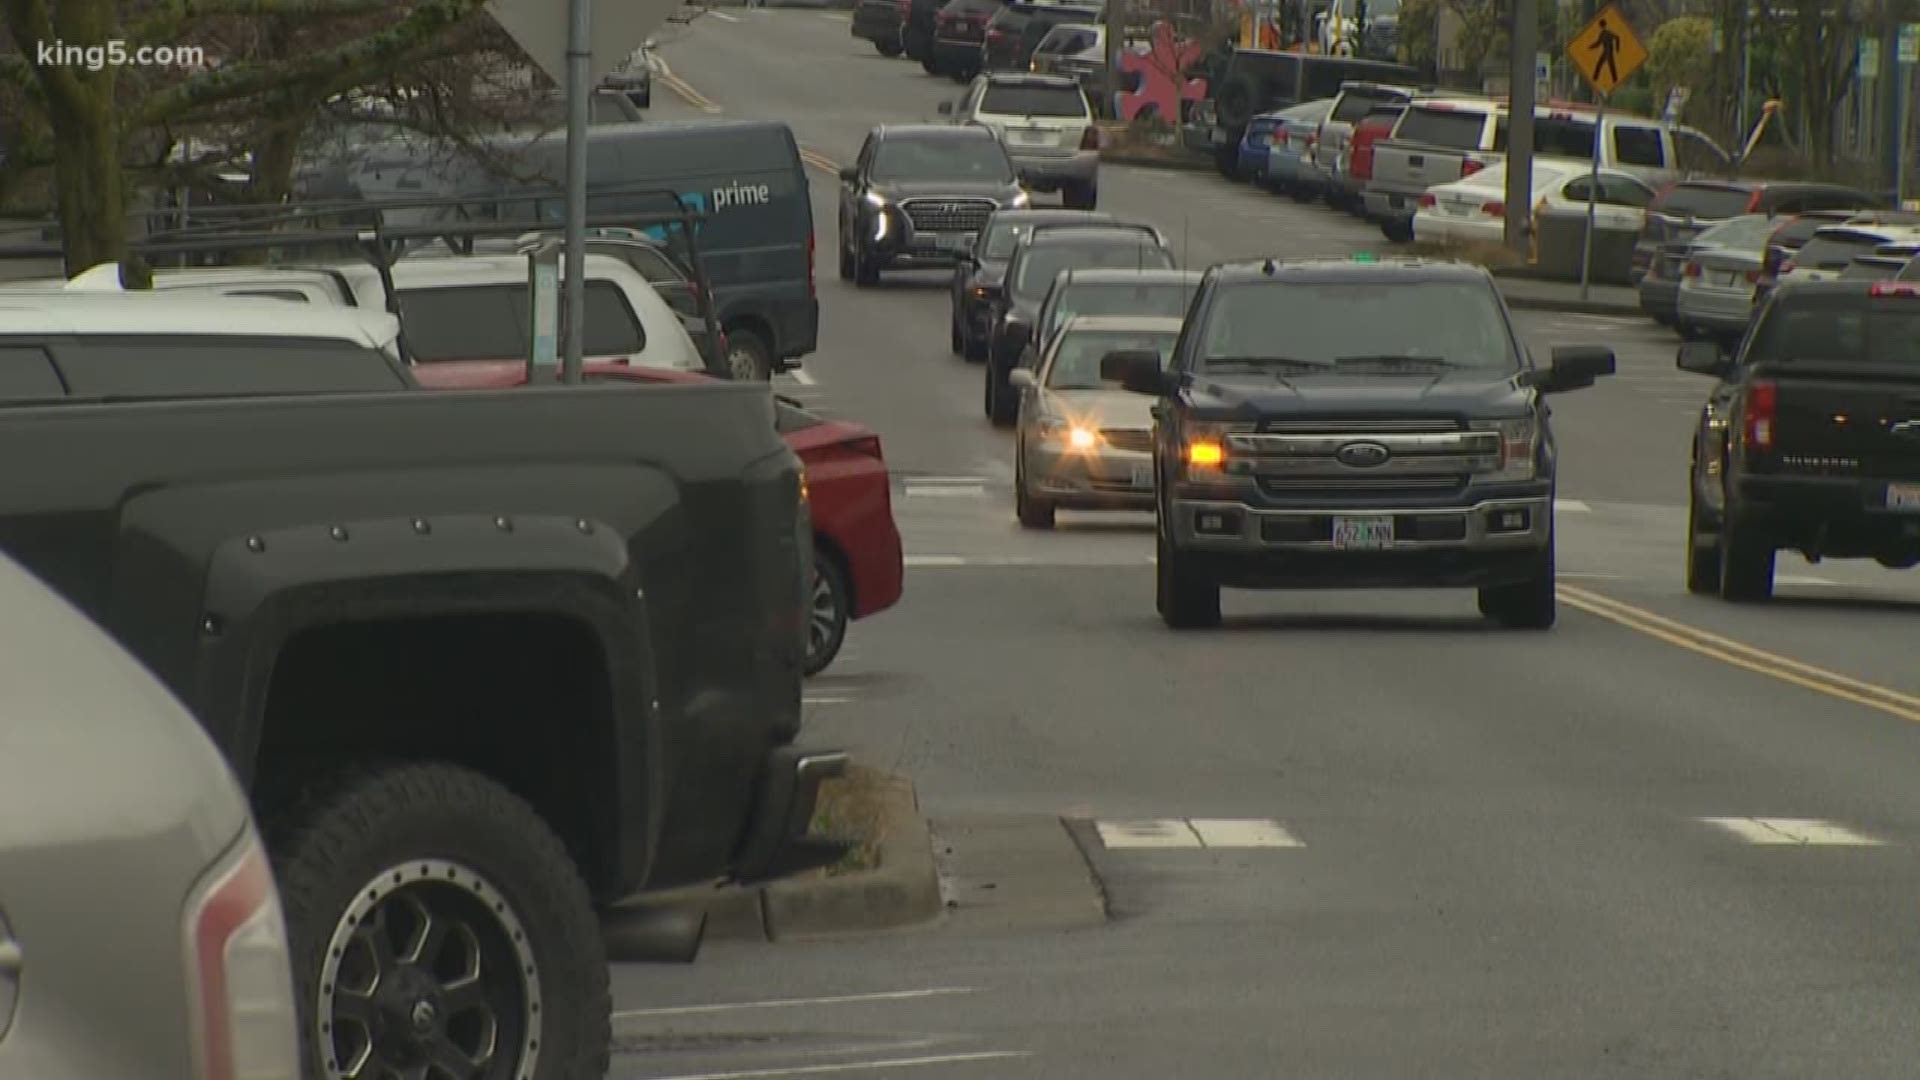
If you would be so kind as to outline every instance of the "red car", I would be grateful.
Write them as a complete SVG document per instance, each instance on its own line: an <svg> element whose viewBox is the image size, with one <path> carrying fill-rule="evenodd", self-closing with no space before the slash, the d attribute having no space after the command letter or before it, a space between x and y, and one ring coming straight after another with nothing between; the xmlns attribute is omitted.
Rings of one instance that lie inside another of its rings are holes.
<svg viewBox="0 0 1920 1080"><path fill-rule="evenodd" d="M815 535L813 589L806 664L808 676L825 669L841 649L849 622L892 608L903 593L902 543L892 515L889 477L878 434L861 424L813 416L791 400L776 396L776 424L784 439L804 464ZM525 365L519 362L463 361L419 365L412 370L422 386L433 389L477 389L516 386L525 383ZM597 362L586 367L588 379L645 382L698 382L710 378L698 373Z"/></svg>

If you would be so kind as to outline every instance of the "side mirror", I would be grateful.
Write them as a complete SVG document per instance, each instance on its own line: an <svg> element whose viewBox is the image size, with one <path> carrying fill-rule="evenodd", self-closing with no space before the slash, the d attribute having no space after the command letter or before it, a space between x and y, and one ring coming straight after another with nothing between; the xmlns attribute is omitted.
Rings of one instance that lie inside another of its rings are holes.
<svg viewBox="0 0 1920 1080"><path fill-rule="evenodd" d="M1536 373L1533 384L1541 393L1556 393L1591 387L1599 377L1615 374L1616 356L1610 348L1590 346L1561 346L1553 349L1549 367Z"/></svg>
<svg viewBox="0 0 1920 1080"><path fill-rule="evenodd" d="M840 170L839 176L842 182L851 184L857 183L859 176L858 168L854 166L847 166Z"/></svg>
<svg viewBox="0 0 1920 1080"><path fill-rule="evenodd" d="M1681 370L1693 373L1718 377L1724 376L1731 370L1732 358L1726 355L1717 343L1703 341L1685 343L1679 347L1676 358L1676 366Z"/></svg>
<svg viewBox="0 0 1920 1080"><path fill-rule="evenodd" d="M950 101L942 101L937 106L937 111L940 116L952 116L954 109L954 104Z"/></svg>
<svg viewBox="0 0 1920 1080"><path fill-rule="evenodd" d="M1018 367L1008 371L1008 382L1010 386L1021 388L1029 388L1036 385L1036 375L1030 368Z"/></svg>
<svg viewBox="0 0 1920 1080"><path fill-rule="evenodd" d="M1100 362L1100 374L1103 381L1118 383L1129 392L1159 396L1166 394L1171 384L1166 372L1162 368L1160 354L1150 350L1123 350L1107 353Z"/></svg>

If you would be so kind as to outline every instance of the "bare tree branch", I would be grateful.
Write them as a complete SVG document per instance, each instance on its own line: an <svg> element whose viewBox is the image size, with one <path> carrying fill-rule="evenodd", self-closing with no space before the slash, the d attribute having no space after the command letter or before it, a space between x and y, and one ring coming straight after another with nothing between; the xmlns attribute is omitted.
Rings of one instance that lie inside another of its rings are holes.
<svg viewBox="0 0 1920 1080"><path fill-rule="evenodd" d="M178 38L182 28L192 22L210 17L289 16L319 20L378 13L396 7L392 0L162 0L143 19L130 25L126 34L131 40L145 42Z"/></svg>

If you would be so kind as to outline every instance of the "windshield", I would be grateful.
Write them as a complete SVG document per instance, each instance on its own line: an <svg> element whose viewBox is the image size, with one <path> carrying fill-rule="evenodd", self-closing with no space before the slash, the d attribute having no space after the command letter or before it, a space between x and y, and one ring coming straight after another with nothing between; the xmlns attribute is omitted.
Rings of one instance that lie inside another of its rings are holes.
<svg viewBox="0 0 1920 1080"><path fill-rule="evenodd" d="M1123 389L1119 384L1101 379L1101 360L1112 351L1154 351L1159 353L1163 369L1178 337L1178 331L1155 332L1081 331L1067 334L1061 341L1047 376L1046 385L1055 390L1088 389Z"/></svg>
<svg viewBox="0 0 1920 1080"><path fill-rule="evenodd" d="M1799 249L1793 260L1796 266L1824 270L1842 270L1858 255L1871 255L1886 239L1877 235L1851 232L1817 234Z"/></svg>
<svg viewBox="0 0 1920 1080"><path fill-rule="evenodd" d="M1853 363L1920 365L1920 299L1898 298L1877 301L1860 295L1840 294L1814 297L1794 297L1777 302L1763 318L1744 356L1744 362Z"/></svg>
<svg viewBox="0 0 1920 1080"><path fill-rule="evenodd" d="M987 115L1050 117L1085 117L1088 112L1086 100L1079 88L1064 86L1022 86L990 85L983 96L978 112Z"/></svg>
<svg viewBox="0 0 1920 1080"><path fill-rule="evenodd" d="M1079 316L1120 316L1182 318L1188 309L1195 289L1194 283L1112 284L1077 283L1068 287L1056 300L1046 332Z"/></svg>
<svg viewBox="0 0 1920 1080"><path fill-rule="evenodd" d="M1013 292L1022 298L1037 299L1043 297L1061 271L1069 269L1167 269L1173 266L1172 258L1163 248L1151 243L1106 243L1084 245L1065 243L1030 249L1023 260Z"/></svg>
<svg viewBox="0 0 1920 1080"><path fill-rule="evenodd" d="M1014 178L1012 166L996 139L947 137L916 139L896 137L882 140L876 150L871 173L873 179L883 181L931 181L944 180L1010 183Z"/></svg>
<svg viewBox="0 0 1920 1080"><path fill-rule="evenodd" d="M1514 342L1491 287L1477 282L1424 282L1415 287L1400 284L1255 282L1223 287L1208 314L1201 359L1202 369L1223 372L1238 369L1244 361L1287 360L1306 366L1332 368L1344 360L1390 361L1442 361L1446 366L1493 371L1512 371L1518 367Z"/></svg>
<svg viewBox="0 0 1920 1080"><path fill-rule="evenodd" d="M1715 225L1699 234L1693 242L1704 245L1713 245L1743 251L1759 251L1765 247L1776 226L1774 220L1762 215L1744 215Z"/></svg>

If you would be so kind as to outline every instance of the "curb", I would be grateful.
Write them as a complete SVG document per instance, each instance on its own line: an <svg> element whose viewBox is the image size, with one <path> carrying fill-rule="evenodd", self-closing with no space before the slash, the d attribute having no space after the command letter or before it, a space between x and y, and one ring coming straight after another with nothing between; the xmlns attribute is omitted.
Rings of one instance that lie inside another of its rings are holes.
<svg viewBox="0 0 1920 1080"><path fill-rule="evenodd" d="M1193 172L1216 172L1213 162L1207 160L1178 157L1169 157L1102 150L1100 163L1170 171Z"/></svg>
<svg viewBox="0 0 1920 1080"><path fill-rule="evenodd" d="M833 877L810 874L754 886L692 887L648 896L647 906L706 913L706 940L775 942L846 933L896 929L930 922L940 917L944 906L927 823L919 810L916 792L908 779L889 776L884 803L879 868Z"/></svg>
<svg viewBox="0 0 1920 1080"><path fill-rule="evenodd" d="M1529 310L1617 317L1643 317L1643 313L1638 307L1608 301L1568 299L1507 294L1503 289L1503 295L1509 308L1520 310Z"/></svg>

